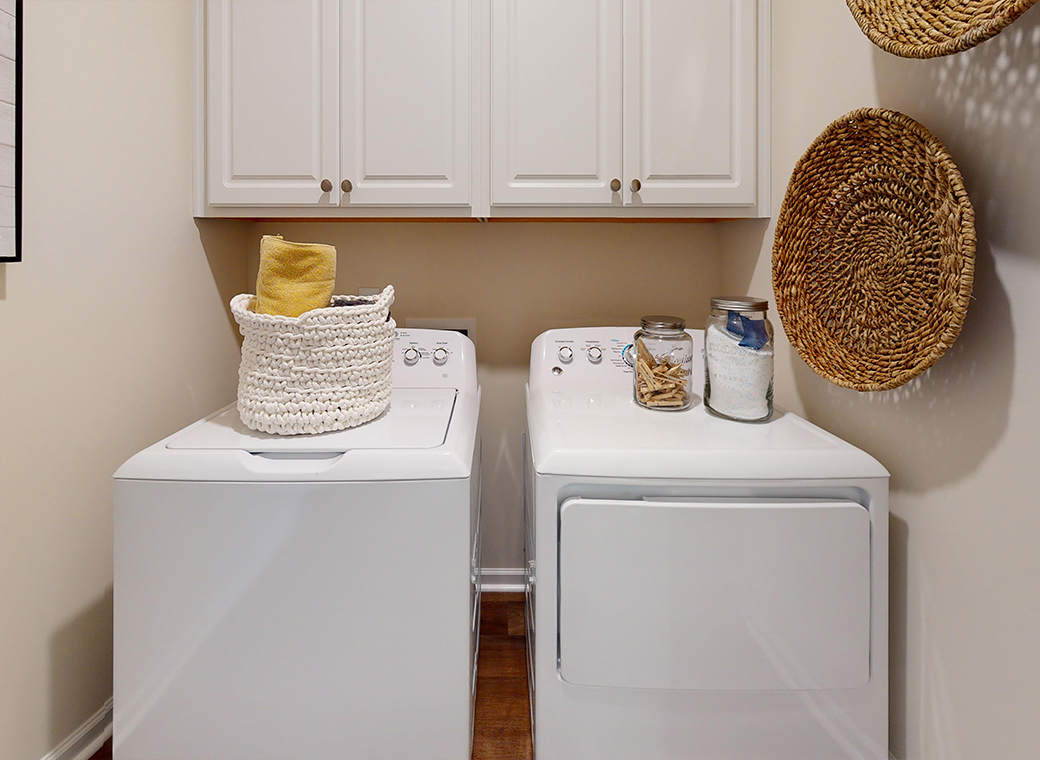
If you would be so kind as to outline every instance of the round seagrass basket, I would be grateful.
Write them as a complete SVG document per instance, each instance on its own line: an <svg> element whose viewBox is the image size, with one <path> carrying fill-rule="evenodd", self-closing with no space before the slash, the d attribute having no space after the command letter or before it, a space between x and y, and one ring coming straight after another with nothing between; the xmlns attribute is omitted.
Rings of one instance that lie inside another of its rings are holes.
<svg viewBox="0 0 1040 760"><path fill-rule="evenodd" d="M238 386L238 409L243 423L253 430L284 435L324 433L356 426L378 417L390 403L393 349L396 324L388 315L394 296L392 285L376 297L333 297L333 304L343 300L351 304L311 310L297 317L258 314L253 310L255 295L241 294L231 300L231 310L244 336Z"/></svg>
<svg viewBox="0 0 1040 760"><path fill-rule="evenodd" d="M890 53L907 58L933 58L964 51L994 36L1028 9L1037 0L908 0L846 0L855 19L867 37L879 47Z"/></svg>
<svg viewBox="0 0 1040 760"><path fill-rule="evenodd" d="M932 365L954 343L961 329L973 286L975 245L974 214L959 172L945 147L922 126L900 112L861 108L829 124L796 164L778 217L771 270L776 303L787 336L811 369L834 383L861 391L887 390L902 385Z"/></svg>

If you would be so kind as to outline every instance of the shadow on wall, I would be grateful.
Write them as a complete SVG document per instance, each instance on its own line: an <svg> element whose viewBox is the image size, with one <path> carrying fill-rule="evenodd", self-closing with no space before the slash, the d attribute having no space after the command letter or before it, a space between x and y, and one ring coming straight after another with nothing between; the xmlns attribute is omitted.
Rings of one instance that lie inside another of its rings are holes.
<svg viewBox="0 0 1040 760"><path fill-rule="evenodd" d="M528 379L528 367L496 367L478 364L478 379L482 388L480 427L482 455L481 477L482 485L482 565L486 568L517 568L522 566L523 552L523 460L522 437L526 424L525 385Z"/></svg>
<svg viewBox="0 0 1040 760"><path fill-rule="evenodd" d="M248 282L248 271L250 234L252 222L242 221L196 218L195 221L213 278L230 324L240 343L242 338L230 310L230 300L239 293L254 292L254 283Z"/></svg>
<svg viewBox="0 0 1040 760"><path fill-rule="evenodd" d="M961 170L976 211L979 230L995 251L1040 251L1036 177L1040 176L1040 9L1034 8L992 39L964 53L927 61L907 61L876 50L874 62L879 96L883 105L903 112L924 124L950 151Z"/></svg>
<svg viewBox="0 0 1040 760"><path fill-rule="evenodd" d="M676 313L696 327L707 317L709 299L720 285L721 262L716 225L691 223L652 223L496 222L486 223L424 222L265 222L254 226L252 250L258 251L261 234L282 234L289 240L330 243L338 249L337 293L353 293L360 287L380 287L392 282L397 292L392 314L400 326L411 317L464 317L477 319L479 364L504 368L527 367L532 340L548 328L636 324L643 314ZM250 269L255 277L258 255L249 253Z"/></svg>
<svg viewBox="0 0 1040 760"><path fill-rule="evenodd" d="M809 419L873 455L892 473L891 490L921 493L962 480L978 467L1005 432L1012 389L1013 341L1010 307L1006 293L997 278L992 257L981 237L976 256L974 296L959 338L940 360L923 374L899 388L888 391L863 393L840 387L820 377L801 361L794 362L795 380Z"/></svg>
<svg viewBox="0 0 1040 760"><path fill-rule="evenodd" d="M890 515L889 531L889 680L890 715L889 738L890 756L894 758L907 758L907 708L908 592L907 580L908 574L909 528L907 521L895 515Z"/></svg>
<svg viewBox="0 0 1040 760"><path fill-rule="evenodd" d="M54 633L50 640L50 701L49 738L51 746L58 746L94 714L78 714L84 703L93 704L93 710L98 710L112 694L113 589L110 585L104 594L83 610L73 619ZM99 659L98 652L105 654Z"/></svg>
<svg viewBox="0 0 1040 760"><path fill-rule="evenodd" d="M978 241L974 295L960 340L926 375L908 386L909 399L901 403L898 389L890 403L880 402L883 412L867 417L872 426L885 415L894 429L874 451L893 471L893 488L918 492L964 479L995 449L1007 426L1015 358L1015 332L1025 339L1034 325L1014 323L1008 292L997 276L1000 264L1011 256L1036 258L1040 249L1040 216L1036 180L1040 173L1040 11L1033 9L992 39L964 53L927 61L908 61L874 50L874 65L879 101L920 121L948 148L962 173L975 210ZM941 648L928 640L926 608L931 598L927 568L919 562L912 572L908 561L909 523L893 515L890 524L891 585L890 645L891 749L895 757L908 757L908 723L918 732L931 720L937 757L959 754L949 742L957 736ZM911 609L917 618L915 637L922 643L916 675L907 671ZM917 681L919 711L929 704L928 715L912 719L908 698L912 683ZM908 580L911 575L917 578L913 604L908 601ZM890 419L905 412L906 420Z"/></svg>
<svg viewBox="0 0 1040 760"><path fill-rule="evenodd" d="M894 391L861 394L834 386L813 374L801 361L795 362L795 376L809 417L878 457L892 473L892 489L920 493L960 481L974 472L1004 434L1011 400L1015 328L1007 292L997 276L996 257L1040 251L1040 215L1037 208L1036 178L1040 175L1040 13L1033 10L986 43L962 54L924 61L906 60L875 50L875 70L880 104L910 115L929 129L949 149L962 173L976 213L977 248L974 294L959 340L927 373Z"/></svg>
<svg viewBox="0 0 1040 760"><path fill-rule="evenodd" d="M723 249L731 254L726 259L725 275L720 296L739 296L746 295L768 299L771 304L769 317L776 325L775 300L771 286L766 286L767 290L749 292L759 257L745 255L747 251L764 251L763 256L770 261L773 244L774 222L779 212L783 197L782 193L779 198L774 198L773 218L732 221L720 225L720 232L725 242ZM770 237L766 246L767 232Z"/></svg>

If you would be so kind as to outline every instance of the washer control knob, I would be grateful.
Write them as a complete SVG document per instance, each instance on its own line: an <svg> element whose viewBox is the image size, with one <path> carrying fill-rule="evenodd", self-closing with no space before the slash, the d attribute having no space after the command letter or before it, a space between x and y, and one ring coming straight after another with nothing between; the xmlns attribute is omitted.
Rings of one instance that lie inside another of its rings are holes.
<svg viewBox="0 0 1040 760"><path fill-rule="evenodd" d="M419 361L420 355L418 350L412 347L404 349L403 355L404 363L408 366L414 365Z"/></svg>
<svg viewBox="0 0 1040 760"><path fill-rule="evenodd" d="M559 360L564 363L570 363L573 358L573 350L568 346L561 346L558 352Z"/></svg>
<svg viewBox="0 0 1040 760"><path fill-rule="evenodd" d="M589 361L594 364L598 364L602 359L602 351L600 347L596 346L590 346L587 351L587 356Z"/></svg>
<svg viewBox="0 0 1040 760"><path fill-rule="evenodd" d="M438 347L432 353L432 359L435 365L439 366L444 365L448 360L449 354L446 348Z"/></svg>
<svg viewBox="0 0 1040 760"><path fill-rule="evenodd" d="M630 367L635 367L635 360L632 354L634 348L634 344L627 344L622 350L622 358L625 364Z"/></svg>

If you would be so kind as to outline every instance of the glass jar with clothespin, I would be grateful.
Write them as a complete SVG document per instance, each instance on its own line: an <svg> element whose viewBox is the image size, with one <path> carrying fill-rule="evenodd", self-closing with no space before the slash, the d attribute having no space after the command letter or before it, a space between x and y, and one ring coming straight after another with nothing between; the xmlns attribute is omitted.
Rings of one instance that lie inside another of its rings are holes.
<svg viewBox="0 0 1040 760"><path fill-rule="evenodd" d="M662 315L642 316L641 327L634 335L634 397L637 404L650 409L676 411L688 409L692 404L692 378L693 340L685 330L684 318Z"/></svg>

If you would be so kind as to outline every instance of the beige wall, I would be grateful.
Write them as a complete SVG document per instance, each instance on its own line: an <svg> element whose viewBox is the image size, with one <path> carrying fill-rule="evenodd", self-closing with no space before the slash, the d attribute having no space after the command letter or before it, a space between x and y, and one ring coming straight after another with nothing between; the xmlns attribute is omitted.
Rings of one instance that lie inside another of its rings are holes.
<svg viewBox="0 0 1040 760"><path fill-rule="evenodd" d="M768 296L772 223L682 224L428 223L262 224L191 221L191 8L187 2L46 2L26 2L25 263L0 266L0 733L0 760L40 759L100 707L111 692L111 472L134 451L233 398L238 344L225 307L232 294L252 288L257 240L263 231L334 243L341 250L339 291L393 282L400 293L394 317L477 317L481 366L489 565L519 565L519 432L523 423L522 389L530 340L546 327L631 322L647 311L675 311L695 324L704 317L706 298L722 289ZM837 388L813 375L781 339L776 383L778 400L875 454L892 472L892 750L898 758L1034 758L1040 745L1040 655L1035 641L1040 619L1038 420L1040 244L1040 11L1033 9L1000 36L969 53L930 62L898 60L872 48L839 0L774 0L773 168L776 210L797 156L831 120L858 106L896 107L919 119L947 144L961 167L980 218L976 294L960 341L926 376L896 392L863 395Z"/></svg>
<svg viewBox="0 0 1040 760"><path fill-rule="evenodd" d="M1040 374L1040 30L1040 9L1034 8L992 40L971 51L931 62L899 59L872 47L840 0L775 0L773 7L773 141L774 211L778 211L794 162L831 120L859 106L896 108L921 122L947 146L962 172L977 215L978 250L974 297L959 341L929 372L902 388L885 393L861 394L834 386L811 372L786 342L778 349L777 400L874 454L891 470L891 750L898 758L1040 758L1040 648L1037 643L1040 620L1040 447L1038 443ZM743 222L721 227L726 251L724 278L728 290L769 293L773 223Z"/></svg>
<svg viewBox="0 0 1040 760"><path fill-rule="evenodd" d="M24 6L24 262L0 266L0 729L0 759L37 760L55 748L111 697L112 601L111 476L120 463L137 450L233 398L239 346L223 305L245 283L244 225L205 226L207 250L191 217L191 7L186 2L30 2Z"/></svg>

